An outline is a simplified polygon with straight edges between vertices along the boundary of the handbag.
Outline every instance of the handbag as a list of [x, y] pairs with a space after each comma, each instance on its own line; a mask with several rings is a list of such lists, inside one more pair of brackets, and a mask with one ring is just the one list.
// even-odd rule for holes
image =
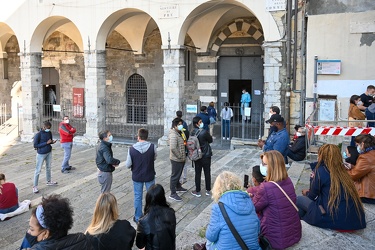
[[219, 207], [228, 226], [230, 230], [234, 236], [240, 246], [242, 250], [248, 250], [248, 248], [243, 240], [240, 236], [237, 231], [234, 227], [226, 211], [223, 203], [221, 202], [218, 203]]
[[268, 181], [275, 184], [282, 192], [294, 207], [298, 213], [299, 209], [298, 208], [291, 199], [286, 193], [277, 183], [273, 181]]
[[209, 117], [210, 123], [211, 124], [215, 124], [216, 122], [215, 118], [213, 117]]

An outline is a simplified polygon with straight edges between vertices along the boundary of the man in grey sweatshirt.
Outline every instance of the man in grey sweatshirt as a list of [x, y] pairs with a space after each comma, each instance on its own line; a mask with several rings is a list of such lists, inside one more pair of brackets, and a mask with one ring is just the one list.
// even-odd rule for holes
[[154, 144], [147, 141], [148, 137], [148, 130], [143, 128], [138, 130], [138, 142], [128, 149], [128, 154], [125, 166], [131, 169], [132, 173], [133, 186], [134, 194], [134, 202], [135, 214], [133, 219], [136, 223], [142, 215], [143, 186], [145, 185], [147, 190], [153, 185], [155, 184], [155, 176], [156, 174], [154, 166], [154, 161], [156, 160], [157, 154], [156, 146]]

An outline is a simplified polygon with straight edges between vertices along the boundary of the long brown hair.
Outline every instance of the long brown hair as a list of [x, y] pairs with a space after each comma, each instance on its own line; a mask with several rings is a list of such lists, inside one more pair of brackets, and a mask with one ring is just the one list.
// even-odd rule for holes
[[332, 218], [334, 212], [338, 212], [338, 208], [340, 203], [341, 195], [341, 186], [344, 193], [344, 197], [348, 206], [349, 198], [352, 198], [355, 205], [356, 211], [359, 217], [361, 217], [360, 211], [364, 210], [363, 206], [353, 181], [347, 171], [343, 165], [342, 158], [339, 147], [335, 145], [331, 144], [325, 144], [319, 149], [318, 154], [318, 161], [317, 168], [319, 168], [323, 162], [328, 169], [330, 173], [330, 177], [331, 183], [329, 195], [328, 205]]
[[286, 170], [284, 158], [281, 153], [275, 150], [271, 150], [266, 152], [261, 155], [261, 159], [263, 159], [264, 155], [266, 157], [268, 162], [267, 165], [267, 175], [265, 179], [267, 181], [274, 181], [276, 182], [284, 180], [288, 178], [288, 175]]
[[96, 203], [92, 220], [90, 224], [86, 230], [86, 233], [89, 233], [91, 235], [95, 235], [108, 232], [119, 217], [117, 201], [114, 195], [110, 193], [102, 193], [99, 197]]

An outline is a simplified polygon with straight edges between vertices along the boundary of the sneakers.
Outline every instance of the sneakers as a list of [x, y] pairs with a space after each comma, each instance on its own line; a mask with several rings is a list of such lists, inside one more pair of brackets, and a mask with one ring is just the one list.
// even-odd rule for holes
[[223, 137], [223, 140], [226, 140], [226, 137]]
[[179, 193], [183, 193], [187, 192], [187, 189], [186, 189], [181, 186], [181, 187], [176, 189], [176, 192]]
[[45, 184], [48, 186], [53, 186], [58, 184], [58, 183], [53, 181], [49, 181]]
[[39, 191], [36, 185], [35, 187], [34, 185], [33, 189], [33, 193], [39, 193]]
[[205, 191], [206, 196], [210, 196], [211, 194], [211, 192], [206, 190], [206, 193]]
[[71, 170], [75, 170], [76, 168], [72, 166], [69, 166], [69, 167], [65, 169], [69, 171]]
[[63, 169], [62, 168], [61, 173], [65, 174], [69, 173], [69, 170], [65, 169]]
[[201, 197], [201, 193], [196, 191], [191, 191], [191, 194], [196, 197]]
[[176, 194], [172, 194], [168, 197], [171, 199], [175, 201], [180, 202], [182, 201], [182, 198], [175, 193]]

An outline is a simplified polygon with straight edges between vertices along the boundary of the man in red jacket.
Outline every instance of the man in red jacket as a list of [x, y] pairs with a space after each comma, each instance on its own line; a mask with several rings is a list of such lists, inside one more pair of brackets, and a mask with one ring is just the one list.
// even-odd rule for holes
[[69, 170], [74, 170], [75, 168], [69, 165], [69, 160], [71, 156], [71, 149], [72, 151], [74, 133], [76, 132], [76, 129], [69, 124], [69, 117], [64, 115], [62, 123], [61, 121], [59, 125], [60, 140], [61, 146], [64, 150], [64, 157], [63, 159], [61, 172], [64, 173], [69, 173]]

